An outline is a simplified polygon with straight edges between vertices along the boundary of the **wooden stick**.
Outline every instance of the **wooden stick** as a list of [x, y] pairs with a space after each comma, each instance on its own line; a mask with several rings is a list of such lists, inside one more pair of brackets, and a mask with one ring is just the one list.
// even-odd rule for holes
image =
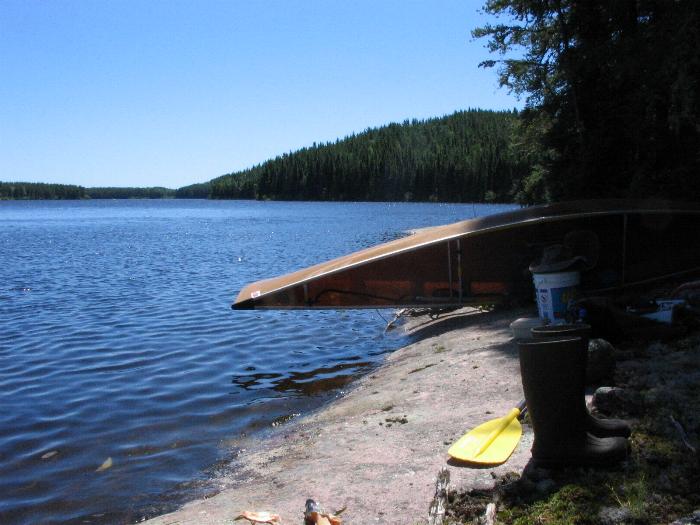
[[484, 516], [481, 518], [480, 522], [484, 525], [495, 525], [496, 521], [496, 507], [495, 503], [489, 503], [486, 508]]
[[696, 448], [691, 445], [688, 440], [687, 435], [682, 427], [679, 422], [675, 420], [673, 416], [669, 416], [671, 420], [678, 432], [684, 445], [694, 454], [698, 454]]
[[428, 525], [442, 525], [445, 515], [448, 500], [450, 477], [449, 470], [446, 468], [442, 468], [437, 476], [435, 494], [430, 506], [428, 520]]

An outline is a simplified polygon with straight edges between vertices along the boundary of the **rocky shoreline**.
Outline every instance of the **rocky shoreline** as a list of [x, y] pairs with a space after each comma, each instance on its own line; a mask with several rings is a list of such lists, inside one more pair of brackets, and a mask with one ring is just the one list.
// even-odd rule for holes
[[[231, 477], [220, 481], [227, 488], [214, 497], [190, 502], [178, 511], [152, 519], [150, 524], [229, 524], [243, 510], [269, 510], [281, 515], [284, 523], [300, 523], [305, 500], [312, 497], [329, 509], [347, 508], [341, 515], [346, 524], [412, 524], [427, 516], [437, 474], [447, 461], [447, 448], [467, 430], [495, 416], [504, 414], [522, 398], [517, 351], [508, 324], [523, 311], [482, 313], [464, 308], [433, 320], [426, 316], [411, 319], [404, 327], [413, 342], [387, 356], [385, 363], [371, 374], [358, 380], [347, 393], [318, 412], [283, 424], [265, 441], [238, 444], [242, 451], [232, 469]], [[457, 486], [489, 488], [494, 477], [514, 469], [522, 469], [529, 459], [530, 436], [526, 435], [506, 465], [492, 469], [470, 469], [453, 466], [452, 481]]]
[[220, 481], [225, 490], [210, 498], [191, 502], [174, 512], [147, 521], [152, 524], [229, 524], [244, 510], [272, 511], [282, 516], [282, 523], [301, 523], [305, 499], [314, 498], [330, 510], [341, 510], [344, 524], [426, 524], [437, 475], [446, 466], [452, 479], [445, 523], [486, 523], [487, 506], [491, 504], [492, 523], [601, 524], [626, 523], [667, 523], [690, 515], [700, 507], [700, 467], [697, 450], [700, 415], [700, 336], [687, 336], [667, 343], [618, 344], [613, 352], [618, 367], [612, 382], [594, 398], [595, 405], [606, 414], [630, 418], [634, 422], [631, 458], [616, 471], [579, 470], [552, 472], [529, 468], [532, 433], [526, 420], [522, 439], [509, 460], [499, 467], [476, 469], [448, 461], [447, 448], [466, 431], [487, 420], [504, 414], [522, 398], [517, 350], [508, 324], [531, 311], [515, 310], [487, 313], [464, 309], [432, 319], [427, 316], [412, 319], [405, 327], [413, 342], [388, 356], [384, 365], [360, 380], [345, 394], [317, 413], [283, 424], [265, 441], [240, 443], [242, 451], [229, 475]]

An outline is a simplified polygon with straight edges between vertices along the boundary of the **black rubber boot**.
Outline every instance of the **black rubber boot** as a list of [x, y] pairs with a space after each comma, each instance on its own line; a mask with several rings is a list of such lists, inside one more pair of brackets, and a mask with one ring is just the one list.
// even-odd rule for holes
[[626, 439], [622, 437], [598, 437], [588, 432], [586, 414], [579, 408], [585, 389], [585, 355], [581, 350], [583, 342], [580, 337], [563, 339], [524, 340], [518, 342], [523, 389], [534, 432], [534, 443], [532, 449], [532, 455], [535, 466], [550, 468], [572, 466], [611, 466], [626, 458], [628, 449]]
[[[581, 337], [585, 343], [582, 346], [585, 358], [584, 367], [585, 371], [588, 359], [588, 345], [590, 338], [591, 329], [590, 325], [582, 323], [574, 324], [552, 325], [537, 327], [531, 329], [532, 336], [536, 339], [554, 338], [558, 339], [570, 337]], [[610, 418], [604, 419], [597, 418], [589, 413], [585, 405], [585, 399], [582, 397], [580, 410], [585, 411], [585, 416], [587, 420], [587, 428], [589, 432], [598, 437], [609, 437], [618, 436], [626, 438], [631, 435], [631, 429], [628, 423], [623, 420]]]

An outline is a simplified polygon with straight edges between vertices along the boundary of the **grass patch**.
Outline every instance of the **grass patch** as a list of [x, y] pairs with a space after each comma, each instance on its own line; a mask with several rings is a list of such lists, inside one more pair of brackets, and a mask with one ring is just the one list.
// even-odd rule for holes
[[535, 502], [528, 506], [508, 508], [498, 513], [499, 521], [516, 525], [530, 525], [534, 524], [549, 525], [587, 525], [596, 523], [590, 519], [597, 514], [598, 505], [594, 493], [586, 488], [579, 485], [565, 485], [548, 498]]
[[646, 503], [649, 493], [649, 489], [645, 479], [645, 473], [642, 471], [639, 478], [625, 481], [622, 485], [620, 493], [613, 486], [609, 486], [613, 498], [618, 504], [622, 508], [629, 510], [631, 517], [636, 521], [642, 522], [647, 514]]

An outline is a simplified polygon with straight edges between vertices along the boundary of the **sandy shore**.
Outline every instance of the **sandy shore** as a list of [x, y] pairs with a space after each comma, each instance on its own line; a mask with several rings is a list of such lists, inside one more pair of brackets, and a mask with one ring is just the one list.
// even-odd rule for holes
[[266, 441], [246, 444], [239, 458], [236, 479], [225, 480], [229, 487], [212, 498], [190, 502], [178, 511], [149, 520], [149, 524], [230, 524], [241, 510], [268, 510], [280, 514], [284, 524], [300, 523], [305, 500], [310, 496], [330, 511], [346, 507], [342, 517], [346, 524], [416, 524], [425, 523], [438, 471], [445, 466], [449, 468], [453, 486], [460, 489], [493, 485], [492, 472], [521, 471], [529, 459], [532, 435], [526, 427], [522, 440], [507, 463], [495, 468], [475, 469], [448, 463], [447, 447], [466, 431], [487, 420], [504, 414], [522, 398], [517, 352], [507, 325], [524, 312], [478, 313], [464, 309], [431, 321], [426, 317], [416, 318], [405, 326], [415, 342], [388, 356], [384, 364], [372, 374], [359, 380], [349, 392], [320, 411], [282, 426]]

